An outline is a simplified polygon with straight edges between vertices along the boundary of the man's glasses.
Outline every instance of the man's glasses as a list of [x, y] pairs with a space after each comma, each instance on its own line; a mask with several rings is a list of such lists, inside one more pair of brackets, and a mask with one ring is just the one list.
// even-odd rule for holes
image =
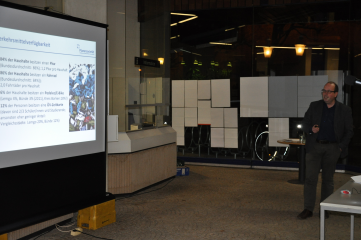
[[333, 91], [322, 89], [321, 92], [324, 93], [330, 94], [331, 92], [335, 93], [337, 91]]

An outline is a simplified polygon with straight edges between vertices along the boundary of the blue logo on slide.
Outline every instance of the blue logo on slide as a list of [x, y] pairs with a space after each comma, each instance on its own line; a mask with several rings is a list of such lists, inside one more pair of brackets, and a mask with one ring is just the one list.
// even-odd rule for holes
[[77, 44], [77, 49], [78, 47], [79, 51], [80, 54], [93, 55], [95, 54], [94, 50], [87, 50], [81, 49], [79, 44]]

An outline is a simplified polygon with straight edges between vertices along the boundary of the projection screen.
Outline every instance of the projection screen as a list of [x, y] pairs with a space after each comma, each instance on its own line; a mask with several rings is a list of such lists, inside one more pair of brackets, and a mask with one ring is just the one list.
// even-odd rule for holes
[[9, 167], [100, 152], [105, 151], [105, 113], [106, 63], [106, 29], [81, 23], [6, 7], [0, 5], [0, 154], [0, 168]]
[[0, 200], [0, 235], [6, 233], [75, 212], [81, 209], [114, 199], [112, 195], [106, 192], [106, 114], [107, 98], [106, 45], [107, 25], [21, 5], [0, 1], [0, 187], [2, 196]]

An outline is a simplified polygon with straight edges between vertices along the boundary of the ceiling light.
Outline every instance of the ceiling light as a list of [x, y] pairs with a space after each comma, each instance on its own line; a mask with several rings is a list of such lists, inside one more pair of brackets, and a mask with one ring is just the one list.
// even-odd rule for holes
[[147, 57], [148, 55], [148, 49], [142, 49], [142, 55], [143, 57]]
[[322, 50], [324, 48], [310, 48], [313, 49], [318, 50]]
[[200, 56], [203, 56], [201, 54], [195, 53], [182, 49], [179, 50], [182, 51], [192, 54]]
[[301, 129], [302, 127], [303, 126], [299, 124], [298, 123], [297, 128]]
[[164, 58], [158, 58], [158, 60], [160, 63], [160, 65], [163, 65], [164, 62]]
[[215, 66], [219, 67], [217, 66], [219, 66], [218, 62], [215, 62]]
[[271, 47], [272, 48], [287, 49], [295, 49], [295, 47], [286, 47], [272, 46], [255, 46], [258, 48]]
[[305, 47], [305, 45], [303, 44], [295, 44], [296, 54], [298, 56], [303, 56], [304, 51]]
[[224, 31], [230, 31], [236, 29], [234, 28], [229, 28], [231, 29], [227, 29]]
[[198, 63], [197, 59], [196, 61], [195, 59], [194, 64], [197, 65]]
[[228, 62], [227, 66], [229, 67], [233, 67], [232, 66], [231, 62]]
[[202, 66], [202, 62], [200, 60], [198, 64], [200, 66]]
[[229, 43], [215, 42], [209, 42], [209, 44], [213, 44], [222, 45], [233, 45]]
[[264, 53], [264, 57], [266, 58], [270, 58], [271, 57], [273, 48], [271, 47], [263, 47]]
[[179, 23], [183, 23], [187, 21], [193, 20], [194, 19], [199, 17], [197, 16], [195, 16], [190, 18], [177, 22]]
[[286, 49], [295, 49], [295, 47], [271, 47], [273, 48]]
[[169, 26], [174, 26], [178, 24], [179, 23], [174, 23]]
[[214, 66], [215, 65], [214, 61], [211, 61], [211, 65]]
[[197, 16], [195, 14], [191, 14], [179, 13], [175, 13], [171, 12], [171, 15], [177, 15], [190, 16]]
[[171, 39], [175, 39], [177, 37], [175, 36], [173, 37], [169, 38]]
[[286, 47], [272, 46], [255, 46], [258, 48], [271, 47], [272, 48], [287, 49], [295, 49], [295, 47]]
[[183, 61], [182, 59], [181, 65], [185, 65], [184, 59]]
[[242, 25], [237, 28], [245, 27], [245, 25]]
[[361, 84], [361, 81], [355, 81], [356, 84]]
[[326, 50], [340, 50], [340, 48], [323, 48]]

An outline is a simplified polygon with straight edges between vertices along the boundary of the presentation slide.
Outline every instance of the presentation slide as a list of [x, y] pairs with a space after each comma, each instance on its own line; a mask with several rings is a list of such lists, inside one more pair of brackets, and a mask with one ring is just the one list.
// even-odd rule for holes
[[4, 152], [91, 141], [95, 141], [97, 124], [96, 117], [96, 87], [97, 83], [96, 74], [97, 69], [96, 62], [96, 42], [71, 38], [62, 37], [0, 27], [0, 131], [1, 135], [0, 142], [0, 153]]

